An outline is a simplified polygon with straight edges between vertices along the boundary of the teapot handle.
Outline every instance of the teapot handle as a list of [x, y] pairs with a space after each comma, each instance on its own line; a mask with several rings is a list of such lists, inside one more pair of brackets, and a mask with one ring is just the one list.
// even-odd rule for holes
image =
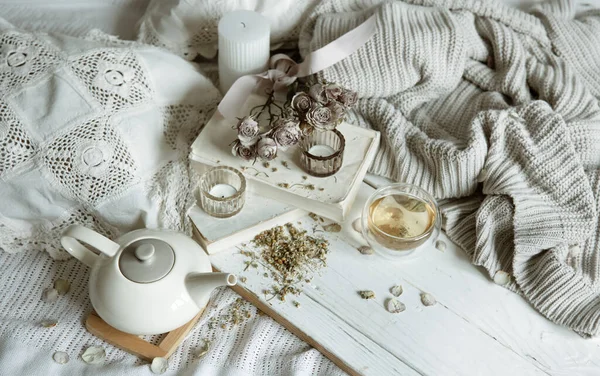
[[80, 225], [71, 225], [63, 231], [61, 239], [62, 246], [72, 255], [88, 266], [92, 268], [99, 256], [80, 243], [84, 242], [110, 257], [114, 256], [120, 247], [118, 244], [92, 230]]

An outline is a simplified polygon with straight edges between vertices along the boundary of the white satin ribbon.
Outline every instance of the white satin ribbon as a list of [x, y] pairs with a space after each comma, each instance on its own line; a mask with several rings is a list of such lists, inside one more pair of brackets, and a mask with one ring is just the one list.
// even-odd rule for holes
[[319, 49], [309, 54], [301, 64], [296, 63], [285, 54], [277, 54], [271, 57], [268, 71], [259, 74], [244, 76], [235, 81], [218, 106], [218, 111], [227, 119], [234, 119], [238, 112], [243, 106], [250, 94], [259, 90], [269, 91], [274, 90], [276, 99], [284, 100], [287, 89], [297, 78], [309, 76], [333, 65], [349, 56], [365, 44], [376, 32], [376, 16], [373, 15], [357, 27]]

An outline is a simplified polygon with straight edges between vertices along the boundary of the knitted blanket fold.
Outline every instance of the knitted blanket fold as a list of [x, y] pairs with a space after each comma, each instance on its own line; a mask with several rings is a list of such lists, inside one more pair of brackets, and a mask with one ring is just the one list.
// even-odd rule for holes
[[540, 4], [527, 13], [493, 2], [470, 0], [451, 0], [359, 1], [325, 0], [315, 9], [301, 31], [299, 46], [303, 55], [332, 41], [373, 14], [377, 16], [378, 34], [351, 57], [322, 72], [320, 78], [340, 83], [358, 92], [361, 98], [352, 119], [357, 124], [379, 130], [382, 134], [382, 146], [371, 171], [395, 180], [418, 184], [444, 202], [442, 208], [445, 229], [449, 237], [463, 248], [474, 264], [483, 266], [496, 281], [519, 293], [549, 319], [586, 335], [597, 335], [600, 331], [600, 229], [597, 222], [600, 202], [600, 11], [590, 11], [577, 15], [573, 1], [555, 0]]

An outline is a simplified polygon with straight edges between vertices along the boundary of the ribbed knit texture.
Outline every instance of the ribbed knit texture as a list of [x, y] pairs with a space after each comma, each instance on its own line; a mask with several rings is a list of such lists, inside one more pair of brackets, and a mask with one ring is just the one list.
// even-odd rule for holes
[[419, 185], [443, 201], [444, 226], [450, 238], [463, 248], [474, 264], [484, 266], [492, 277], [501, 270], [511, 276], [506, 287], [520, 294], [549, 319], [587, 335], [600, 333], [600, 271], [598, 214], [600, 205], [600, 11], [590, 11], [577, 15], [572, 1], [554, 0], [537, 5], [528, 14], [495, 1], [453, 0], [358, 1], [326, 0], [319, 5], [307, 20], [301, 32], [299, 44], [303, 55], [335, 39], [374, 13], [377, 18], [378, 34], [352, 56], [321, 73], [322, 78], [341, 83], [359, 92], [360, 101], [350, 120], [362, 126], [374, 128], [382, 132], [382, 145], [371, 171], [396, 180]]

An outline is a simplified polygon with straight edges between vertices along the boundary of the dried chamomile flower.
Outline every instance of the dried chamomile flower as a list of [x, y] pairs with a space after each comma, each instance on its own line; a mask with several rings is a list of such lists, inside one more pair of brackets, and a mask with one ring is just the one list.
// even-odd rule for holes
[[431, 306], [435, 305], [437, 301], [436, 300], [431, 294], [427, 293], [421, 293], [420, 295], [422, 304], [425, 306]]
[[263, 166], [264, 168], [268, 168], [270, 167], [270, 163], [268, 162], [263, 162]]
[[60, 295], [64, 295], [69, 292], [70, 288], [70, 282], [66, 280], [62, 279], [57, 279], [54, 283], [54, 288], [58, 293]]
[[269, 274], [265, 272], [264, 274], [263, 272], [263, 277], [267, 278], [268, 276], [269, 278]]
[[498, 270], [494, 275], [493, 279], [496, 284], [500, 285], [504, 285], [508, 284], [510, 280], [510, 276], [507, 272], [500, 270]]
[[54, 302], [58, 299], [59, 295], [57, 290], [53, 288], [47, 288], [43, 291], [42, 296], [42, 300], [46, 302]]
[[399, 301], [394, 298], [391, 298], [387, 300], [386, 304], [386, 308], [389, 312], [394, 313], [399, 313], [405, 311], [406, 307], [403, 303]]
[[310, 218], [317, 222], [318, 222], [319, 217], [318, 216], [318, 215], [312, 212], [311, 211], [308, 215]]
[[373, 299], [375, 298], [375, 294], [373, 291], [369, 290], [362, 290], [364, 291], [359, 291], [359, 295], [364, 299]]
[[401, 285], [396, 285], [390, 288], [390, 293], [396, 297], [400, 296], [403, 292], [403, 289]]
[[193, 355], [195, 359], [198, 359], [204, 356], [209, 352], [209, 348], [210, 346], [209, 342], [205, 341], [203, 346], [198, 348], [195, 350]]
[[279, 170], [275, 167], [274, 166], [271, 170], [273, 171], [271, 172], [276, 172]]
[[288, 164], [288, 162], [286, 161], [281, 161], [282, 166], [284, 166], [284, 167], [289, 169]]
[[293, 305], [297, 308], [301, 307], [300, 306], [300, 303], [297, 301], [293, 301]]
[[64, 364], [68, 363], [69, 359], [69, 355], [65, 352], [61, 351], [58, 351], [53, 354], [53, 359], [56, 363], [60, 364]]
[[100, 346], [89, 346], [82, 355], [82, 360], [88, 364], [100, 364], [104, 362], [106, 355], [105, 349]]
[[287, 183], [279, 183], [276, 185], [282, 188], [286, 188], [285, 189], [289, 188], [289, 184]]
[[323, 191], [326, 189], [322, 187], [318, 189], [320, 190], [318, 191]]
[[303, 180], [307, 180], [309, 178], [305, 175], [303, 175], [302, 178]]
[[369, 246], [361, 246], [357, 248], [358, 250], [361, 254], [370, 255], [374, 253], [373, 249]]
[[163, 357], [157, 357], [152, 360], [152, 362], [150, 366], [151, 371], [155, 374], [162, 374], [166, 372], [168, 368], [168, 360]]
[[40, 323], [41, 326], [45, 328], [50, 328], [54, 327], [58, 324], [58, 320], [52, 319], [48, 319], [46, 320], [42, 320]]
[[244, 277], [240, 277], [240, 282], [245, 283], [247, 280], [247, 278], [243, 276]]
[[444, 252], [446, 249], [446, 243], [442, 240], [437, 240], [435, 244], [435, 246], [439, 251]]
[[337, 233], [341, 231], [342, 230], [342, 226], [340, 224], [336, 223], [331, 223], [331, 224], [324, 226], [323, 227], [324, 230], [328, 232]]

